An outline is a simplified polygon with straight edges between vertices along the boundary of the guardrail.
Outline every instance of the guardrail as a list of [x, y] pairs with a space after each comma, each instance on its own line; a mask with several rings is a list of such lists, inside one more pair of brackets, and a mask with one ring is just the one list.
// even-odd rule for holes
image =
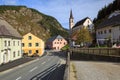
[[66, 52], [67, 56], [66, 61], [66, 65], [65, 69], [64, 78], [63, 80], [71, 80], [69, 79], [70, 77], [70, 52]]
[[120, 57], [120, 48], [72, 48], [70, 49], [72, 52], [76, 52], [90, 54], [100, 55], [107, 56], [115, 56]]

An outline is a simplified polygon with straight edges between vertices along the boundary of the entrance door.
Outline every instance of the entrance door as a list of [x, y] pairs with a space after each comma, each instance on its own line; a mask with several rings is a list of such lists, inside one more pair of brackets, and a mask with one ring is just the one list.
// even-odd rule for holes
[[7, 56], [5, 52], [3, 55], [3, 63], [6, 63], [8, 61], [6, 60]]

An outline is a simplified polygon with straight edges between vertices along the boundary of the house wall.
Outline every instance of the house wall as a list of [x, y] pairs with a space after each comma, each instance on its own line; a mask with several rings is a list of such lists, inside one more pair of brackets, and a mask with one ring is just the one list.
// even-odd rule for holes
[[[107, 26], [109, 27], [105, 27], [103, 28], [97, 29], [96, 34], [97, 39], [106, 39], [104, 38], [108, 39], [106, 38], [111, 38], [111, 42], [113, 42], [120, 41], [120, 26], [113, 26], [115, 27]], [[111, 28], [111, 34], [109, 31]], [[106, 29], [106, 34], [105, 32]], [[102, 30], [102, 35], [101, 33]]]
[[[112, 27], [108, 26], [110, 27], [106, 27], [102, 28], [96, 30], [96, 35], [97, 39], [103, 39], [107, 38], [112, 37], [112, 32], [110, 34], [109, 30], [111, 29], [112, 30]], [[106, 29], [106, 34], [105, 32]]]
[[[8, 61], [12, 61], [18, 59], [22, 57], [21, 50], [21, 39], [17, 39], [7, 38], [0, 38], [0, 64], [10, 62]], [[15, 41], [15, 43], [19, 42], [19, 45], [15, 44], [17, 45], [13, 45], [13, 41]], [[8, 45], [8, 43], [10, 40], [10, 45]], [[5, 40], [6, 42], [6, 47], [5, 44]]]
[[115, 42], [120, 41], [120, 26], [116, 26], [112, 28], [113, 32], [113, 42]]
[[64, 39], [55, 39], [53, 42], [53, 48], [56, 50], [61, 50], [61, 48], [65, 46], [67, 43], [68, 42]]
[[[24, 34], [22, 41], [23, 44], [24, 42], [24, 46], [22, 47], [23, 53], [28, 53], [28, 56], [30, 56], [36, 53], [36, 50], [38, 50], [38, 55], [41, 56], [44, 52], [44, 42], [42, 40], [30, 33], [29, 33], [25, 35]], [[31, 36], [31, 40], [27, 39], [30, 37], [28, 36]], [[32, 45], [30, 48], [29, 43], [33, 44]], [[36, 46], [36, 44], [37, 43], [40, 45]], [[29, 53], [29, 51], [30, 50], [33, 52]]]

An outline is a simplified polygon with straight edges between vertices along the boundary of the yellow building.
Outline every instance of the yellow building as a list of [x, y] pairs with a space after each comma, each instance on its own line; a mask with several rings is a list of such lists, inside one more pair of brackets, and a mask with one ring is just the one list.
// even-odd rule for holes
[[30, 33], [29, 33], [25, 35], [24, 34], [22, 41], [22, 50], [24, 54], [25, 52], [28, 56], [32, 56], [37, 54], [37, 55], [41, 56], [44, 52], [44, 41], [41, 39]]

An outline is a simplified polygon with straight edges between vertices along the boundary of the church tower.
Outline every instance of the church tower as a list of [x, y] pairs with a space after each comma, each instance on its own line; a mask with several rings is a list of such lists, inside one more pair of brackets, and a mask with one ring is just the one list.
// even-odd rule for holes
[[71, 32], [73, 25], [74, 27], [74, 20], [72, 12], [72, 9], [70, 12], [69, 24], [69, 28]]

